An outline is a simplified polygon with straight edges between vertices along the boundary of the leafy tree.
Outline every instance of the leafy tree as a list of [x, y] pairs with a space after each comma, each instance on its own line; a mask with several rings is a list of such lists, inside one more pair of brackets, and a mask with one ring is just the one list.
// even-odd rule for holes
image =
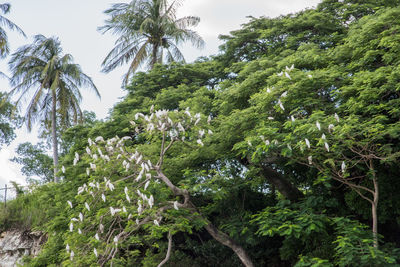
[[0, 91], [0, 145], [8, 145], [15, 137], [14, 129], [20, 126], [21, 122], [21, 118], [15, 114], [14, 113], [14, 106], [9, 102], [8, 97], [6, 93], [1, 93]]
[[17, 148], [15, 152], [19, 155], [10, 160], [19, 164], [23, 165], [21, 169], [22, 173], [27, 176], [27, 180], [34, 178], [39, 177], [41, 182], [48, 182], [52, 181], [54, 177], [53, 168], [53, 162], [50, 156], [46, 155], [46, 150], [43, 144], [39, 143], [39, 144], [34, 145], [28, 142], [20, 144]]
[[105, 58], [102, 64], [104, 72], [108, 72], [125, 63], [129, 63], [130, 65], [124, 79], [124, 84], [128, 83], [129, 78], [138, 68], [141, 64], [146, 63], [150, 68], [154, 67], [156, 63], [162, 63], [165, 57], [166, 62], [183, 61], [184, 57], [177, 46], [182, 42], [191, 41], [194, 46], [202, 47], [204, 42], [200, 36], [189, 28], [198, 24], [200, 20], [198, 17], [190, 16], [180, 18], [176, 18], [176, 11], [182, 1], [173, 1], [169, 3], [165, 0], [134, 0], [127, 4], [121, 3], [115, 4], [109, 9], [104, 12], [112, 18], [107, 20], [105, 25], [98, 29], [104, 33], [109, 31], [120, 36], [116, 41], [116, 45]]
[[29, 131], [36, 120], [41, 120], [49, 129], [51, 127], [53, 147], [54, 177], [55, 182], [60, 181], [57, 176], [58, 154], [58, 145], [56, 133], [57, 125], [57, 119], [59, 119], [61, 126], [69, 126], [71, 121], [75, 123], [81, 120], [82, 114], [79, 105], [81, 98], [79, 87], [86, 86], [94, 91], [99, 96], [97, 89], [90, 77], [83, 73], [79, 65], [72, 63], [72, 56], [68, 54], [63, 55], [59, 40], [56, 38], [47, 38], [42, 35], [36, 35], [33, 44], [24, 46], [18, 49], [13, 55], [9, 63], [12, 71], [11, 83], [14, 88], [9, 94], [21, 94], [16, 104], [19, 105], [21, 100], [33, 93], [31, 100], [26, 110], [25, 120]]

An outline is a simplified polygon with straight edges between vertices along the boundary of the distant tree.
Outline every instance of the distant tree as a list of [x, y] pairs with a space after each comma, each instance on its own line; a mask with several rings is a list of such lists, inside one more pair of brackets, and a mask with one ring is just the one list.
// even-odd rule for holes
[[124, 78], [124, 84], [127, 84], [129, 78], [138, 68], [141, 64], [146, 63], [151, 70], [156, 63], [162, 63], [164, 59], [168, 62], [179, 61], [184, 61], [184, 57], [177, 46], [182, 42], [191, 41], [193, 45], [199, 48], [204, 45], [203, 39], [194, 31], [187, 28], [199, 24], [200, 18], [193, 16], [188, 16], [181, 18], [176, 18], [176, 11], [182, 1], [174, 1], [170, 4], [165, 0], [153, 0], [149, 1], [141, 0], [133, 0], [129, 4], [121, 3], [115, 4], [104, 13], [111, 16], [99, 30], [103, 33], [110, 31], [120, 36], [117, 40], [115, 47], [111, 50], [102, 63], [103, 71], [107, 73], [113, 70], [117, 67], [125, 63], [130, 63], [129, 69]]
[[15, 137], [14, 128], [19, 127], [21, 122], [21, 118], [15, 115], [13, 115], [14, 106], [7, 100], [7, 97], [5, 93], [0, 92], [0, 146], [4, 145], [8, 145]]
[[99, 93], [91, 78], [83, 73], [79, 65], [72, 63], [72, 56], [68, 54], [63, 55], [59, 40], [54, 37], [48, 38], [42, 35], [35, 35], [33, 44], [23, 46], [16, 51], [9, 62], [12, 74], [11, 81], [13, 88], [9, 95], [21, 94], [16, 103], [18, 106], [23, 98], [31, 95], [31, 100], [26, 110], [25, 120], [30, 131], [33, 123], [37, 120], [44, 122], [45, 127], [51, 128], [52, 135], [52, 139], [54, 170], [54, 181], [58, 182], [57, 172], [58, 158], [58, 142], [56, 134], [57, 124], [57, 120], [63, 126], [69, 126], [71, 122], [76, 123], [82, 120], [82, 112], [79, 106], [82, 97], [79, 90], [80, 86], [86, 86], [91, 89], [100, 97]]
[[27, 176], [28, 180], [36, 177], [40, 178], [42, 182], [48, 182], [52, 181], [53, 177], [53, 165], [51, 157], [46, 154], [46, 150], [43, 144], [39, 143], [39, 144], [34, 145], [28, 142], [20, 144], [19, 145], [16, 150], [17, 156], [10, 160], [23, 165], [21, 169], [22, 173]]

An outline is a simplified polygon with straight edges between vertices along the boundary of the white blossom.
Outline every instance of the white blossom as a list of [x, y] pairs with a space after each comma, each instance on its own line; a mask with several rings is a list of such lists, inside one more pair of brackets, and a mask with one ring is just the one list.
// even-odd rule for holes
[[74, 228], [72, 221], [69, 226], [70, 233], [71, 232], [73, 231], [73, 226]]
[[175, 200], [174, 202], [173, 206], [174, 204], [174, 209], [178, 210], [179, 209], [178, 204], [177, 200], [176, 202]]
[[66, 250], [69, 254], [70, 248], [70, 247], [68, 243], [67, 244], [66, 246]]
[[97, 232], [94, 237], [95, 237], [95, 239], [99, 241], [99, 239], [100, 241], [99, 236]]
[[80, 211], [79, 216], [80, 221], [83, 221], [83, 215]]
[[158, 221], [156, 220], [153, 221], [156, 226], [160, 226]]
[[106, 197], [103, 193], [101, 196], [101, 197], [104, 203], [105, 201], [106, 203]]
[[312, 156], [308, 156], [308, 161], [311, 166], [312, 164]]
[[98, 254], [96, 248], [94, 248], [93, 251], [96, 257], [98, 257]]
[[341, 167], [342, 173], [344, 173], [346, 169], [346, 165], [344, 161], [342, 161]]
[[64, 172], [65, 174], [65, 167], [63, 165], [61, 169], [63, 174]]

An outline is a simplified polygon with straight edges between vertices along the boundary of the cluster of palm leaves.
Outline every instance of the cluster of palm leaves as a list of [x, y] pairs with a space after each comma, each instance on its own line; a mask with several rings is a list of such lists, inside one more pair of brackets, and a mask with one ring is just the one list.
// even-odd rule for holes
[[129, 63], [129, 68], [124, 78], [124, 85], [128, 82], [131, 75], [143, 64], [152, 69], [156, 63], [179, 61], [184, 61], [184, 57], [178, 47], [178, 45], [185, 41], [189, 41], [195, 46], [200, 48], [204, 45], [204, 41], [196, 32], [189, 29], [189, 27], [196, 26], [200, 20], [198, 17], [188, 16], [181, 18], [176, 18], [176, 11], [182, 1], [174, 1], [170, 4], [165, 0], [134, 0], [128, 4], [115, 4], [109, 9], [104, 12], [110, 16], [104, 26], [98, 28], [101, 32], [105, 33], [109, 31], [119, 36], [115, 43], [115, 47], [111, 50], [102, 63], [104, 72], [110, 72], [122, 64]]
[[[83, 85], [94, 91], [99, 96], [97, 89], [91, 78], [83, 72], [78, 64], [74, 64], [72, 56], [68, 54], [63, 54], [60, 42], [56, 37], [46, 37], [42, 35], [36, 35], [32, 44], [23, 46], [13, 53], [9, 62], [11, 73], [10, 82], [13, 88], [9, 95], [19, 95], [15, 106], [19, 106], [28, 98], [29, 102], [26, 108], [25, 119], [28, 130], [32, 130], [32, 125], [38, 121], [51, 131], [54, 166], [54, 181], [58, 182], [57, 172], [58, 156], [57, 127], [67, 127], [82, 120], [82, 112], [79, 105], [82, 99], [80, 89]], [[132, 2], [115, 4], [104, 12], [111, 17], [99, 29], [102, 33], [111, 32], [119, 36], [114, 47], [103, 61], [103, 71], [107, 73], [124, 64], [129, 62], [129, 67], [122, 83], [126, 85], [133, 74], [141, 65], [146, 65], [152, 68], [158, 63], [177, 61], [184, 61], [184, 57], [178, 47], [183, 41], [191, 41], [196, 47], [202, 47], [205, 43], [198, 34], [187, 28], [198, 25], [200, 18], [190, 16], [176, 19], [177, 8], [181, 5], [181, 1], [174, 1], [170, 3], [165, 0], [133, 0]], [[0, 57], [4, 57], [9, 54], [9, 48], [7, 40], [7, 34], [1, 26], [6, 26], [12, 30], [16, 30], [25, 36], [21, 29], [3, 16], [0, 16]], [[0, 9], [5, 15], [10, 9], [10, 4], [0, 4]]]

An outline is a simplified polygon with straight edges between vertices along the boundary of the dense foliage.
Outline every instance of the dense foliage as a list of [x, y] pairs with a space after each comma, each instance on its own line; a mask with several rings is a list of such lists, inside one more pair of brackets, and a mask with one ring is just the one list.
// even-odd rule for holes
[[[200, 59], [191, 64], [156, 65], [151, 71], [135, 73], [126, 89], [128, 95], [115, 106], [106, 122], [95, 121], [65, 130], [62, 140], [68, 148], [60, 161], [65, 170], [63, 183], [36, 188], [28, 195], [47, 207], [41, 216], [46, 223], [32, 221], [30, 227], [47, 231], [49, 239], [38, 257], [25, 259], [28, 266], [58, 265], [80, 266], [156, 266], [161, 263], [167, 266], [396, 266], [400, 263], [400, 217], [399, 144], [400, 20], [400, 1], [385, 1], [325, 0], [314, 9], [276, 18], [253, 18], [240, 29], [220, 37], [225, 41], [216, 57]], [[2, 224], [12, 226], [12, 220]], [[20, 213], [35, 212], [28, 209]]]

